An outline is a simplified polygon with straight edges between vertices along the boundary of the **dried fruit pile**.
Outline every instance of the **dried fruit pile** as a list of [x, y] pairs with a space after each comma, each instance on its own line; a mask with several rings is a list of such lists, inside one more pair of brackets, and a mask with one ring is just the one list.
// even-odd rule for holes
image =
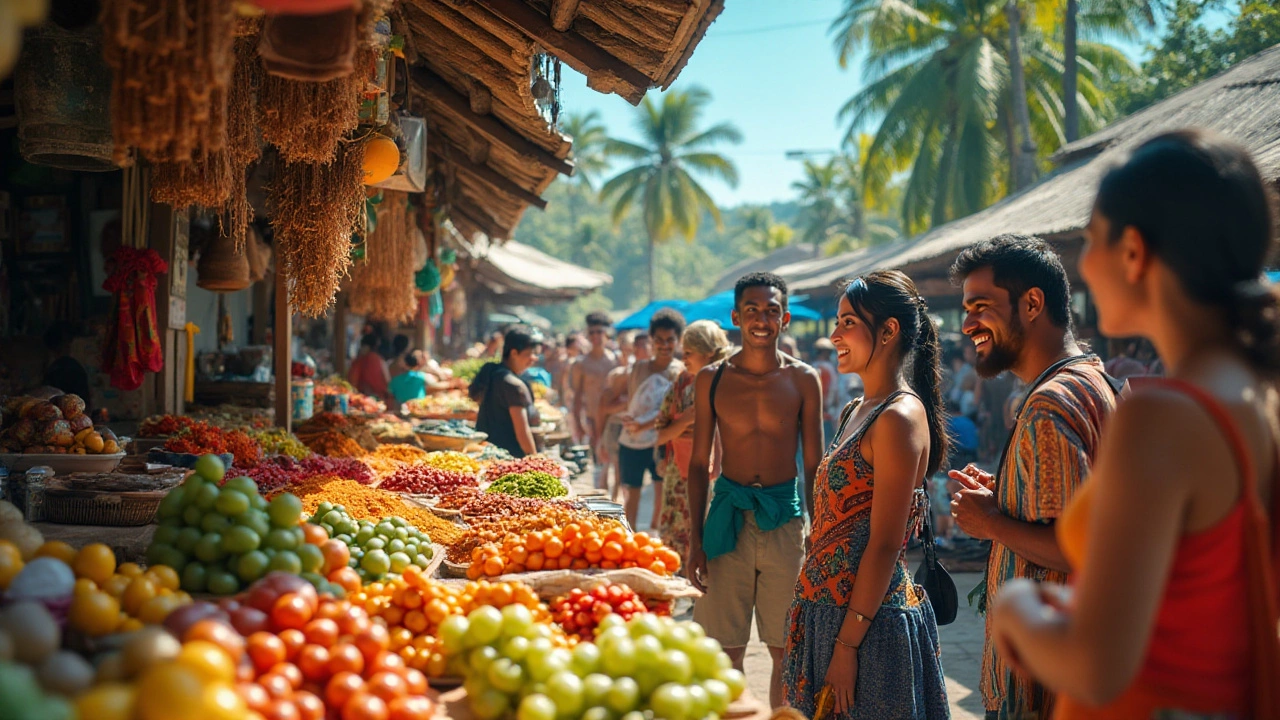
[[301, 498], [305, 512], [314, 513], [323, 502], [343, 505], [348, 513], [357, 520], [379, 521], [387, 517], [400, 517], [431, 537], [433, 541], [448, 545], [455, 543], [462, 539], [464, 531], [461, 527], [440, 518], [431, 512], [405, 502], [399, 494], [362, 485], [358, 483], [331, 476], [318, 476], [302, 481], [293, 487], [292, 492]]
[[485, 469], [485, 477], [494, 480], [507, 475], [530, 472], [543, 472], [560, 478], [562, 471], [561, 466], [553, 460], [540, 455], [532, 455], [524, 458], [495, 462]]
[[188, 417], [166, 414], [165, 415], [153, 416], [146, 419], [141, 423], [138, 436], [142, 438], [152, 438], [169, 436], [194, 425], [195, 421]]
[[474, 474], [449, 471], [429, 466], [403, 466], [390, 476], [381, 482], [378, 487], [382, 489], [410, 493], [436, 495], [453, 491], [461, 488], [477, 486]]
[[304, 460], [299, 461], [287, 456], [279, 456], [266, 459], [254, 468], [244, 468], [236, 467], [229, 471], [229, 475], [246, 475], [253, 479], [263, 493], [267, 493], [289, 488], [305, 480], [319, 476], [337, 477], [363, 484], [371, 484], [374, 479], [369, 467], [358, 460], [347, 458], [331, 458], [314, 455]]

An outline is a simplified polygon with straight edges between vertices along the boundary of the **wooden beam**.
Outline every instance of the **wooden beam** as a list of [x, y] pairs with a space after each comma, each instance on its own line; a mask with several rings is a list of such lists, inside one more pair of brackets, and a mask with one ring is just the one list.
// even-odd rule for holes
[[492, 94], [488, 87], [478, 80], [472, 79], [470, 85], [468, 95], [471, 112], [478, 116], [490, 115], [492, 111], [493, 99]]
[[488, 184], [497, 190], [523, 202], [542, 209], [546, 209], [547, 201], [497, 172], [487, 165], [474, 163], [469, 159], [467, 149], [456, 147], [446, 139], [445, 141], [454, 151], [447, 154], [441, 152], [437, 143], [437, 154], [447, 162], [453, 164], [459, 169]]
[[638, 104], [648, 88], [654, 85], [653, 80], [574, 31], [561, 32], [552, 24], [552, 20], [522, 0], [474, 0], [523, 31], [527, 36], [588, 77], [588, 86], [603, 92], [617, 92], [633, 104]]
[[292, 337], [291, 314], [288, 298], [288, 280], [285, 270], [285, 264], [278, 256], [276, 261], [275, 294], [275, 319], [273, 331], [273, 357], [275, 393], [275, 425], [291, 433], [292, 427], [291, 371], [291, 341]]
[[507, 146], [516, 154], [532, 158], [537, 162], [567, 176], [572, 176], [575, 170], [573, 161], [559, 157], [520, 134], [492, 116], [478, 114], [473, 111], [470, 100], [454, 89], [444, 79], [427, 69], [421, 66], [413, 68], [411, 75], [429, 99], [435, 101], [436, 106], [467, 126], [482, 134], [493, 142]]
[[562, 33], [569, 31], [577, 14], [579, 5], [579, 0], [552, 0], [550, 11], [551, 24], [555, 30]]
[[468, 150], [468, 156], [472, 163], [483, 164], [487, 163], [490, 154], [491, 148], [490, 144], [482, 138], [474, 137], [470, 138], [470, 144]]

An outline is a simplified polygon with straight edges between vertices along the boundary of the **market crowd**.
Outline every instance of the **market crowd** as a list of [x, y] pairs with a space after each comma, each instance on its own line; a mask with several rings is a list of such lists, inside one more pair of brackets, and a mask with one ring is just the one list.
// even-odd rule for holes
[[[791, 705], [810, 718], [941, 718], [950, 715], [936, 627], [955, 618], [959, 593], [931, 553], [915, 577], [906, 565], [906, 543], [923, 533], [928, 552], [962, 539], [990, 550], [975, 605], [987, 617], [980, 689], [988, 718], [1280, 718], [1280, 645], [1277, 641], [1276, 479], [1280, 476], [1280, 296], [1264, 278], [1264, 265], [1275, 249], [1275, 212], [1258, 170], [1242, 148], [1216, 135], [1188, 129], [1147, 141], [1100, 181], [1078, 268], [1097, 306], [1099, 331], [1111, 340], [1106, 363], [1076, 334], [1068, 275], [1058, 255], [1040, 238], [1007, 234], [966, 248], [950, 271], [963, 296], [962, 338], [944, 339], [912, 280], [898, 271], [879, 271], [851, 280], [839, 295], [835, 327], [804, 362], [790, 337], [787, 283], [772, 273], [747, 274], [735, 286], [735, 347], [720, 326], [661, 309], [645, 333], [614, 333], [607, 314], [587, 315], [585, 331], [545, 344], [545, 377], [569, 410], [573, 433], [594, 454], [597, 485], [618, 492], [634, 527], [646, 477], [656, 488], [652, 529], [688, 559], [683, 572], [703, 593], [693, 614], [740, 668], [753, 622], [773, 658], [772, 706]], [[514, 425], [515, 451], [527, 449], [528, 372], [543, 341], [518, 328], [502, 337], [501, 361], [474, 393], [495, 424]]]

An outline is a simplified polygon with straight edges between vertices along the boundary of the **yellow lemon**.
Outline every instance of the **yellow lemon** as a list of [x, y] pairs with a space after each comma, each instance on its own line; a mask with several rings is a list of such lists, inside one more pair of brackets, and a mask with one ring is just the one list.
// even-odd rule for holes
[[103, 592], [97, 590], [78, 594], [73, 597], [68, 616], [68, 620], [71, 626], [91, 636], [103, 635], [112, 632], [120, 623], [120, 606], [118, 600]]
[[77, 577], [83, 577], [88, 578], [99, 584], [104, 584], [116, 571], [116, 556], [110, 547], [102, 543], [93, 543], [82, 548], [76, 555], [72, 563], [72, 568]]
[[77, 698], [75, 704], [79, 718], [98, 720], [133, 720], [137, 692], [134, 687], [125, 683], [107, 682], [96, 686]]
[[217, 645], [211, 642], [200, 640], [185, 643], [178, 657], [178, 662], [194, 670], [206, 681], [227, 683], [234, 682], [236, 675], [236, 667], [230, 656]]
[[170, 567], [162, 565], [158, 565], [148, 569], [145, 574], [151, 576], [158, 586], [173, 591], [178, 590], [180, 583], [180, 579], [177, 571]]
[[51, 557], [60, 560], [69, 565], [72, 564], [77, 554], [75, 549], [65, 542], [56, 540], [45, 542], [36, 550], [35, 557]]

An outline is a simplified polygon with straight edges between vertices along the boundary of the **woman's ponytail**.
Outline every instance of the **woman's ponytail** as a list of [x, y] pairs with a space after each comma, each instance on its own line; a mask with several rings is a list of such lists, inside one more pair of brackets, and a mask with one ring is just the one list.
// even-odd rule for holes
[[1239, 284], [1233, 288], [1233, 299], [1229, 306], [1230, 322], [1236, 331], [1238, 341], [1250, 363], [1260, 372], [1271, 377], [1280, 376], [1280, 294], [1274, 285], [1258, 280]]
[[925, 407], [930, 433], [930, 449], [927, 466], [927, 474], [932, 475], [940, 469], [948, 454], [949, 438], [947, 433], [945, 410], [942, 397], [941, 348], [937, 327], [929, 315], [923, 298], [918, 298], [919, 328], [913, 349], [911, 385]]

